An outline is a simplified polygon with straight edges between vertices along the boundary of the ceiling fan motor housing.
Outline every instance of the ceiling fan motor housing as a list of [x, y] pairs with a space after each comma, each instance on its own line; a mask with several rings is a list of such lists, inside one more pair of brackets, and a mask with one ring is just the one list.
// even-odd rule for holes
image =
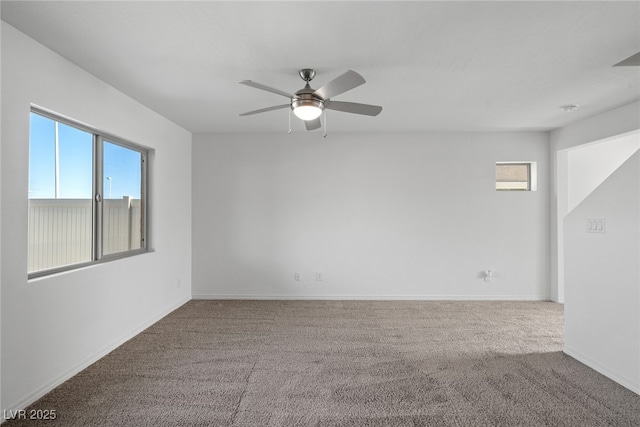
[[[291, 102], [291, 109], [294, 110], [299, 107], [310, 106], [317, 107], [324, 111], [324, 100], [318, 96], [314, 95], [315, 90], [310, 87], [308, 82], [305, 87], [297, 91], [294, 95]], [[305, 70], [301, 70], [301, 73]]]

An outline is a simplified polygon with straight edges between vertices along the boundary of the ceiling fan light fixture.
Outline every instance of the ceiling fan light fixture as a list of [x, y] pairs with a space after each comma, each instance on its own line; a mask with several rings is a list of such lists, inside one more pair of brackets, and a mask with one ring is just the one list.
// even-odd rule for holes
[[324, 105], [322, 101], [314, 99], [294, 99], [291, 104], [291, 107], [295, 115], [302, 120], [306, 121], [313, 120], [317, 119], [322, 113], [324, 109]]

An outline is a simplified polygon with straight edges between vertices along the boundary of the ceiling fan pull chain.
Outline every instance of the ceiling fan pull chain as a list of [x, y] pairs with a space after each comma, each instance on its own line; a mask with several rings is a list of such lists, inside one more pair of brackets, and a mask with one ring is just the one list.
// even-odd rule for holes
[[289, 107], [288, 121], [289, 125], [288, 130], [288, 134], [290, 134], [292, 133], [291, 124], [291, 110]]
[[324, 118], [323, 122], [324, 126], [324, 130], [323, 137], [326, 138], [327, 136], [327, 114], [326, 109], [323, 113]]

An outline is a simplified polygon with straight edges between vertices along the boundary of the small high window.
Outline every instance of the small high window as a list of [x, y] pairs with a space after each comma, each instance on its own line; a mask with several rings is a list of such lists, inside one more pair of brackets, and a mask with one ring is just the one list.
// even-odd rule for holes
[[29, 185], [28, 274], [30, 278], [79, 267], [98, 261], [146, 252], [146, 227], [147, 149], [96, 131], [87, 127], [33, 108], [30, 118]]
[[498, 162], [496, 165], [495, 179], [496, 177], [496, 191], [535, 191], [536, 189], [535, 181], [536, 171], [536, 162]]

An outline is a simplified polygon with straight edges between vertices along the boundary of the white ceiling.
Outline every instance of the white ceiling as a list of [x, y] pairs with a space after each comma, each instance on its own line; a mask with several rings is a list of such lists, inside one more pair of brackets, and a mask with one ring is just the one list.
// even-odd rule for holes
[[[287, 132], [288, 109], [240, 118], [238, 113], [288, 102], [282, 97], [236, 83], [246, 78], [293, 93], [304, 86], [296, 71], [307, 66], [318, 71], [312, 86], [316, 88], [351, 68], [364, 76], [368, 83], [333, 99], [383, 105], [382, 114], [372, 117], [329, 111], [328, 128], [332, 131], [534, 130], [549, 130], [640, 99], [640, 67], [611, 67], [640, 50], [640, 2], [210, 2], [138, 2], [60, 2], [2, 1], [2, 19], [101, 79], [192, 132]], [[565, 113], [559, 107], [574, 102], [582, 107], [574, 113]], [[304, 129], [293, 115], [294, 131]]]

